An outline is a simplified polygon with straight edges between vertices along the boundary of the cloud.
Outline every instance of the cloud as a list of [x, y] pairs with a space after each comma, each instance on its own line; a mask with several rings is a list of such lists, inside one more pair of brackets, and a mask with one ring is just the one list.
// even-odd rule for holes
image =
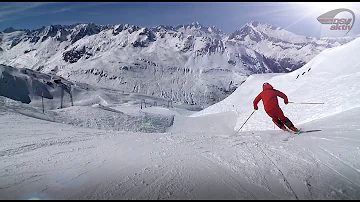
[[68, 11], [74, 9], [74, 7], [65, 7], [67, 8], [62, 8], [58, 10], [50, 11], [48, 12], [51, 13], [58, 13]]
[[[23, 2], [16, 2], [14, 3], [0, 3], [0, 22], [29, 17], [38, 16], [49, 14], [54, 14], [68, 11], [78, 9], [84, 9], [92, 7], [96, 8], [100, 5], [112, 4], [113, 3], [119, 3], [117, 2], [100, 2], [96, 3], [90, 2], [89, 3], [77, 2], [65, 3], [67, 2], [29, 2], [31, 3]], [[99, 14], [95, 12], [94, 14]]]
[[13, 3], [0, 3], [0, 18], [2, 18], [6, 16], [13, 15], [22, 12], [41, 6], [48, 4], [51, 4], [49, 3], [41, 2], [27, 3], [23, 2], [19, 3], [20, 2], [17, 2]]
[[31, 3], [21, 2], [17, 2], [15, 3], [0, 3], [0, 22], [1, 22], [29, 17], [38, 16], [63, 12], [69, 11], [74, 9], [83, 8], [89, 7], [89, 4], [83, 3], [78, 4], [74, 3], [54, 2], [39, 2]]

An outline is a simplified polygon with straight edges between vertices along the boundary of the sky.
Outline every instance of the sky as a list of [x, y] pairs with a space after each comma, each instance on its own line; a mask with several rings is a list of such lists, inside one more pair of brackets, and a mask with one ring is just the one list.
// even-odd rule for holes
[[[121, 93], [115, 90], [90, 88], [77, 84], [74, 93], [74, 106], [70, 106], [68, 99], [66, 108], [59, 109], [47, 107], [45, 111], [41, 111], [41, 97], [35, 97], [29, 105], [0, 96], [0, 199], [20, 200], [33, 199], [88, 199], [213, 199], [301, 199], [323, 199], [353, 200], [360, 199], [360, 135], [360, 82], [359, 65], [360, 37], [348, 44], [323, 51], [310, 62], [294, 72], [283, 74], [256, 74], [251, 76], [231, 95], [223, 101], [190, 116], [183, 114], [186, 108], [150, 107], [139, 110], [138, 102], [141, 95], [133, 93]], [[291, 104], [285, 105], [279, 97], [279, 103], [285, 115], [298, 127], [309, 132], [296, 135], [276, 129], [259, 102], [259, 110], [254, 113], [240, 132], [236, 132], [252, 111], [252, 100], [261, 91], [261, 84], [266, 81], [284, 92], [291, 101], [302, 102], [320, 101], [326, 103], [321, 105]], [[7, 81], [8, 87], [12, 85], [14, 95], [25, 83], [29, 88], [46, 87], [58, 102], [60, 87], [52, 88], [45, 83], [50, 75], [37, 72], [25, 74], [20, 70], [0, 65], [0, 82]], [[175, 114], [173, 125], [164, 132], [152, 132], [151, 127], [167, 126], [162, 118]], [[49, 106], [50, 99], [44, 98], [45, 105]], [[146, 99], [157, 99], [146, 95]], [[230, 106], [236, 104], [235, 109]]]
[[[143, 27], [151, 27], [159, 25], [170, 25], [174, 26], [187, 23], [198, 22], [205, 26], [214, 26], [228, 34], [232, 33], [248, 22], [255, 21], [281, 27], [296, 34], [315, 37], [332, 36], [344, 36], [346, 32], [337, 30], [330, 31], [330, 25], [323, 25], [315, 19], [321, 15], [333, 9], [341, 8], [347, 8], [351, 10], [355, 13], [355, 17], [360, 15], [360, 3], [328, 2], [323, 3], [309, 2], [300, 3], [284, 2], [186, 2], [84, 2], [0, 2], [0, 30], [10, 27], [17, 29], [38, 29], [44, 26], [57, 24], [66, 25], [91, 22], [97, 24], [107, 24], [111, 25], [120, 24], [131, 24]], [[353, 28], [347, 35], [354, 35], [360, 33], [360, 21], [355, 21]], [[347, 15], [344, 12], [338, 15]]]

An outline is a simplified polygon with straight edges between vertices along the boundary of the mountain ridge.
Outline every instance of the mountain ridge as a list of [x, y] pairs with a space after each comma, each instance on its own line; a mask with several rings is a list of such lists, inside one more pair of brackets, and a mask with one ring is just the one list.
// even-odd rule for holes
[[55, 25], [45, 26], [36, 30], [16, 30], [0, 33], [0, 63], [16, 67], [24, 67], [47, 73], [53, 73], [73, 81], [86, 82], [103, 87], [109, 87], [132, 92], [148, 94], [205, 107], [215, 103], [227, 97], [251, 74], [270, 73], [285, 73], [293, 71], [301, 67], [323, 50], [348, 43], [358, 37], [347, 37], [335, 39], [328, 38], [320, 39], [298, 35], [277, 27], [252, 21], [246, 24], [231, 34], [226, 34], [213, 26], [206, 27], [197, 22], [174, 26], [160, 25], [150, 28], [127, 24], [107, 25], [99, 25], [92, 23], [78, 23], [71, 25]]

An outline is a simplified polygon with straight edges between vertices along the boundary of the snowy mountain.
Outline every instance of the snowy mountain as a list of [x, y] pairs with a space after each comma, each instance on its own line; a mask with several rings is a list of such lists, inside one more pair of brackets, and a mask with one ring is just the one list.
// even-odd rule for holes
[[[56, 108], [59, 98], [57, 85], [53, 84], [54, 89], [44, 81], [55, 75], [22, 69], [15, 69], [5, 66], [0, 67], [1, 92], [6, 92], [8, 97], [20, 95], [19, 90], [30, 80], [35, 80], [27, 84], [31, 98], [29, 105], [0, 95], [0, 198], [5, 200], [50, 199], [60, 200], [69, 199], [115, 200], [144, 199], [203, 199], [290, 200], [294, 199], [307, 200], [360, 200], [360, 135], [360, 73], [359, 64], [360, 38], [347, 44], [323, 51], [302, 67], [290, 73], [269, 73], [252, 75], [226, 99], [199, 112], [189, 111], [187, 106], [174, 103], [174, 107], [164, 107], [160, 98], [133, 93], [123, 93], [119, 90], [100, 88], [64, 80], [67, 85], [73, 86], [74, 105], [61, 109]], [[235, 132], [252, 111], [252, 100], [261, 91], [262, 82], [268, 82], [288, 95], [290, 102], [325, 102], [323, 105], [284, 104], [279, 102], [285, 114], [300, 128], [315, 131], [295, 136], [274, 128], [271, 119], [264, 113], [261, 102], [258, 109], [240, 132]], [[42, 112], [41, 101], [33, 89], [44, 86], [54, 98], [45, 98], [46, 111]], [[158, 100], [159, 105], [139, 109], [139, 99]]]
[[229, 35], [214, 27], [205, 27], [197, 22], [186, 25], [172, 26], [161, 25], [153, 28], [139, 27], [134, 25], [124, 24], [115, 25], [77, 24], [68, 26], [56, 25], [49, 26], [36, 30], [17, 30], [10, 28], [0, 34], [0, 64], [16, 67], [33, 69], [45, 73], [52, 73], [72, 81], [84, 82], [102, 87], [117, 89], [129, 92], [140, 93], [169, 99], [199, 106], [208, 106], [225, 98], [244, 82], [249, 75], [261, 73], [280, 72], [288, 72], [299, 68], [323, 50], [346, 43], [354, 39], [350, 37], [333, 40], [309, 38], [297, 35], [280, 28], [254, 22], [249, 23], [237, 31]]
[[273, 26], [268, 24], [261, 24], [255, 21], [243, 25], [244, 26], [230, 35], [228, 40], [237, 42], [244, 45], [248, 48], [257, 52], [264, 56], [266, 62], [271, 70], [270, 72], [278, 73], [285, 72], [290, 72], [301, 67], [313, 58], [319, 53], [325, 49], [335, 47], [352, 41], [355, 37], [329, 38], [325, 37], [320, 39], [298, 35], [288, 31], [282, 28]]

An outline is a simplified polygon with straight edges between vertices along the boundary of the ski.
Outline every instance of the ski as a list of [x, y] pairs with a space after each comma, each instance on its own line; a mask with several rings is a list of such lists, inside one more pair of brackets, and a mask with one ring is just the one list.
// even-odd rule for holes
[[303, 133], [315, 132], [322, 131], [320, 130], [305, 130], [299, 129], [298, 131], [294, 131], [288, 130], [286, 131], [289, 132], [291, 134], [293, 134], [289, 136], [282, 140], [283, 141], [288, 141], [288, 140], [297, 136]]

